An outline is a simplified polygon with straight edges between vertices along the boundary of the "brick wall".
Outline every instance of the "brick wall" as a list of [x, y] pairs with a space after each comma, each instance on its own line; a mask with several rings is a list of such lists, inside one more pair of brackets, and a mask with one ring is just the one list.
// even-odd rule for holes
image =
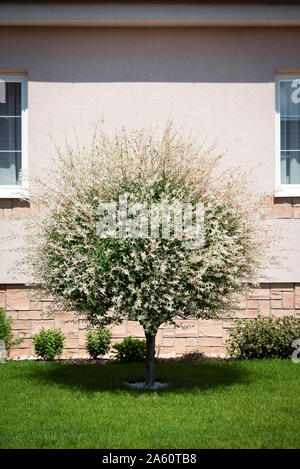
[[[247, 320], [261, 316], [266, 317], [281, 317], [285, 315], [294, 316], [300, 312], [300, 283], [285, 283], [281, 284], [264, 284], [252, 289], [243, 300], [231, 318], [216, 320], [194, 320], [178, 321], [179, 327], [164, 326], [159, 329], [156, 344], [159, 356], [180, 354], [195, 351], [203, 352], [209, 355], [221, 355], [226, 353], [226, 339], [228, 335], [228, 328], [232, 327], [232, 321], [233, 317]], [[72, 313], [57, 313], [54, 318], [49, 318], [49, 307], [51, 307], [51, 300], [47, 298], [36, 300], [36, 294], [24, 285], [0, 285], [0, 306], [4, 308], [13, 321], [13, 329], [16, 337], [25, 337], [24, 342], [11, 351], [11, 359], [28, 358], [34, 356], [34, 350], [31, 338], [43, 327], [48, 328], [61, 328], [66, 336], [63, 357], [67, 358], [88, 356], [84, 346], [85, 342], [86, 326], [83, 322], [78, 322]], [[113, 326], [114, 341], [120, 341], [128, 335], [139, 338], [143, 338], [143, 330], [138, 323], [131, 321], [126, 321], [121, 325]]]
[[267, 198], [268, 205], [267, 218], [274, 219], [289, 219], [293, 218], [298, 219], [300, 218], [300, 197], [281, 197], [275, 198], [271, 196]]

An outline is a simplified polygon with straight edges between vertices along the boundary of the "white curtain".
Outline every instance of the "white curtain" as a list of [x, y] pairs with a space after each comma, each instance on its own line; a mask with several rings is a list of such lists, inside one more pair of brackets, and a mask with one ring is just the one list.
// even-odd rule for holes
[[[1, 82], [0, 105], [0, 185], [15, 185], [18, 181], [18, 177], [21, 166], [21, 83], [5, 83]], [[5, 91], [3, 88], [5, 85]]]
[[281, 184], [300, 184], [300, 102], [298, 103], [298, 96], [297, 89], [299, 88], [299, 84], [295, 83], [293, 87], [293, 80], [280, 83], [280, 109], [281, 131]]

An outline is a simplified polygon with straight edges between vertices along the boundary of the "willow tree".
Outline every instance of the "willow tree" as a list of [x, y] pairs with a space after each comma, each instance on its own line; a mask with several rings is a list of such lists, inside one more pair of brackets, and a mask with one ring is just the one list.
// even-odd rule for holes
[[[236, 299], [259, 274], [266, 258], [267, 229], [263, 226], [257, 214], [259, 202], [250, 184], [245, 184], [248, 175], [237, 168], [222, 173], [219, 163], [221, 159], [214, 147], [199, 143], [197, 139], [175, 131], [172, 125], [168, 125], [162, 132], [150, 128], [136, 131], [122, 130], [111, 135], [101, 130], [95, 134], [90, 147], [67, 144], [64, 148], [56, 148], [52, 169], [45, 178], [35, 179], [31, 184], [30, 200], [43, 208], [28, 225], [26, 262], [30, 265], [34, 283], [38, 284], [52, 297], [60, 310], [79, 312], [92, 326], [105, 326], [122, 322], [125, 318], [139, 322], [144, 329], [147, 346], [145, 386], [152, 387], [154, 382], [155, 337], [160, 326], [165, 323], [174, 324], [177, 319], [202, 318], [214, 319], [234, 307]], [[164, 234], [167, 218], [156, 211], [156, 226], [153, 234], [153, 207], [168, 207], [169, 232]], [[183, 223], [187, 212], [176, 212], [175, 207], [184, 207], [190, 213], [189, 226]], [[197, 206], [202, 208], [201, 225], [197, 224]], [[182, 220], [181, 236], [178, 229]]]

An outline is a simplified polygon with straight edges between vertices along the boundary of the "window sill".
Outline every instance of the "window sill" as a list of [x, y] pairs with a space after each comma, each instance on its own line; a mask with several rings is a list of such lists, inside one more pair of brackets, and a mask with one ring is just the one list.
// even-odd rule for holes
[[274, 196], [275, 198], [282, 197], [300, 197], [300, 185], [294, 185], [290, 184], [292, 185], [282, 185], [277, 187], [277, 189], [275, 189]]
[[26, 186], [0, 186], [0, 199], [9, 199], [13, 198], [17, 199], [21, 199], [27, 196], [27, 190]]

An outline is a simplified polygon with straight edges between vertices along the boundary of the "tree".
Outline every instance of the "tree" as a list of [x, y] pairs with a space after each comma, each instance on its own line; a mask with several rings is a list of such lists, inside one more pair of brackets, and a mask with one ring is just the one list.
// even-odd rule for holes
[[[162, 132], [147, 129], [129, 132], [124, 129], [110, 136], [102, 130], [96, 132], [89, 148], [67, 144], [65, 148], [57, 147], [52, 169], [45, 178], [36, 178], [32, 181], [30, 200], [44, 208], [27, 225], [26, 264], [30, 265], [34, 283], [39, 285], [52, 296], [59, 309], [79, 312], [95, 327], [122, 322], [125, 317], [139, 322], [144, 327], [147, 349], [145, 386], [152, 387], [154, 382], [155, 337], [160, 326], [165, 323], [175, 323], [176, 319], [197, 318], [216, 318], [234, 307], [236, 299], [259, 274], [267, 258], [268, 228], [263, 225], [257, 215], [260, 204], [246, 171], [237, 168], [221, 172], [219, 165], [221, 155], [216, 154], [215, 145], [208, 146], [189, 135], [176, 131], [170, 123]], [[187, 237], [196, 225], [198, 207], [202, 207], [201, 244], [197, 236], [192, 245], [187, 242]], [[187, 212], [180, 212], [183, 206], [190, 215], [182, 237], [178, 235], [175, 219], [181, 223]], [[128, 232], [124, 220], [124, 210], [128, 223], [133, 222]], [[169, 236], [162, 234], [169, 219]], [[151, 231], [154, 218], [156, 225], [156, 235]], [[110, 212], [113, 207], [117, 208], [116, 217]]]

